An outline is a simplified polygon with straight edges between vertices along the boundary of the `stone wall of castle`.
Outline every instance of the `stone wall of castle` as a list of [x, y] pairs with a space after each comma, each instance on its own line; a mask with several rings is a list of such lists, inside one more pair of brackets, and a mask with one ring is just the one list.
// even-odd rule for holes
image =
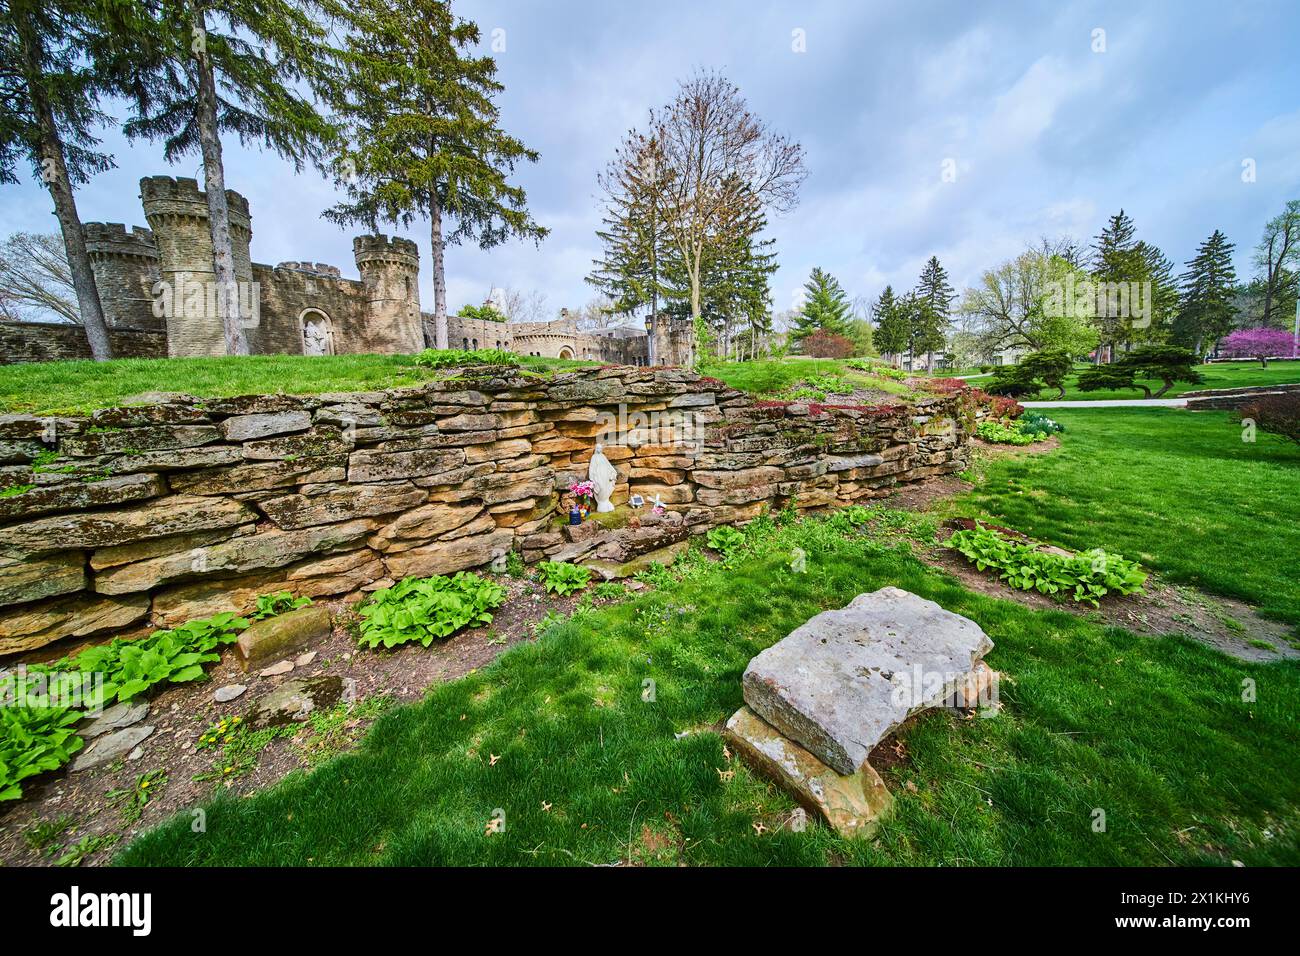
[[[612, 576], [638, 554], [667, 555], [713, 525], [748, 521], [767, 508], [824, 509], [884, 495], [896, 484], [959, 470], [967, 465], [968, 443], [960, 396], [933, 397], [912, 406], [839, 407], [756, 401], [722, 383], [679, 370], [608, 366], [540, 377], [501, 366], [455, 369], [425, 385], [388, 391], [308, 396], [265, 395], [105, 409], [87, 417], [0, 416], [0, 637], [0, 656], [41, 650], [62, 654], [72, 642], [178, 623], [225, 610], [248, 611], [259, 595], [285, 590], [301, 596], [359, 598], [398, 579], [477, 568], [516, 548], [527, 561], [550, 559], [586, 563]], [[560, 509], [568, 485], [584, 477], [597, 441], [619, 473], [613, 497], [621, 521], [569, 525]]]

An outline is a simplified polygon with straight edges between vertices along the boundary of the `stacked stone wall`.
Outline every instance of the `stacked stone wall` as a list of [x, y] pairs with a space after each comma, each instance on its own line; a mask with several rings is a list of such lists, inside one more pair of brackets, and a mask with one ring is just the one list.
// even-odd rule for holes
[[[958, 396], [928, 398], [914, 406], [840, 407], [755, 401], [722, 383], [676, 369], [605, 367], [543, 377], [510, 367], [475, 367], [420, 386], [379, 392], [196, 399], [105, 409], [87, 417], [0, 417], [0, 656], [178, 623], [224, 610], [247, 611], [259, 595], [284, 590], [309, 597], [358, 597], [400, 579], [480, 567], [516, 549], [528, 560], [571, 560], [611, 569], [644, 553], [677, 546], [712, 526], [750, 520], [767, 508], [826, 509], [888, 494], [893, 486], [964, 468], [969, 437]], [[565, 524], [560, 504], [572, 480], [584, 478], [597, 442], [619, 473], [612, 501], [644, 500], [642, 508], [621, 507], [608, 523]]]

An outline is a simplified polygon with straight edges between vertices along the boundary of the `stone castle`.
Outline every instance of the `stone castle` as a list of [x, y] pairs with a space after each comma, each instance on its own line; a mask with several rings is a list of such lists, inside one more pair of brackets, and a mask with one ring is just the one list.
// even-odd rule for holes
[[[273, 266], [251, 261], [252, 219], [246, 197], [228, 189], [233, 255], [246, 336], [252, 354], [311, 354], [416, 353], [432, 340], [433, 315], [420, 309], [418, 246], [408, 239], [378, 235], [358, 235], [352, 244], [359, 279], [345, 278], [337, 266], [290, 260]], [[216, 309], [204, 306], [204, 290], [216, 289], [206, 196], [195, 179], [154, 176], [140, 180], [140, 197], [148, 228], [112, 223], [87, 222], [83, 229], [116, 355], [124, 357], [224, 356], [223, 326]], [[448, 341], [451, 348], [497, 348], [528, 355], [646, 366], [650, 358], [646, 331], [627, 327], [585, 332], [567, 317], [553, 322], [505, 323], [463, 318], [448, 315]], [[79, 327], [44, 323], [0, 323], [0, 364], [90, 357]], [[664, 321], [657, 333], [657, 365], [690, 365], [695, 358], [690, 323]]]

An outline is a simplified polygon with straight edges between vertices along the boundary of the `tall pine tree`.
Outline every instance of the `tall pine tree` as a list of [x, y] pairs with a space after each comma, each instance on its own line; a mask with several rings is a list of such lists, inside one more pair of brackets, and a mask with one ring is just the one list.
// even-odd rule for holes
[[1174, 343], [1193, 350], [1198, 358], [1203, 358], [1218, 340], [1231, 330], [1235, 313], [1233, 301], [1236, 276], [1231, 257], [1234, 246], [1220, 230], [1216, 231], [1201, 244], [1195, 257], [1186, 263], [1187, 269], [1180, 278], [1183, 290], [1182, 305], [1174, 325]]
[[111, 158], [98, 150], [93, 127], [104, 119], [96, 104], [104, 83], [86, 56], [99, 29], [93, 4], [70, 0], [12, 0], [0, 6], [0, 103], [0, 183], [16, 183], [15, 165], [25, 158], [49, 192], [62, 235], [81, 322], [94, 360], [112, 358], [109, 336], [75, 200], [74, 187], [113, 165]]
[[528, 213], [525, 190], [507, 181], [519, 161], [536, 162], [538, 154], [501, 129], [494, 97], [502, 91], [493, 57], [471, 54], [481, 35], [476, 23], [457, 18], [446, 0], [359, 0], [353, 5], [343, 53], [344, 76], [335, 105], [344, 122], [347, 141], [338, 163], [348, 198], [325, 214], [339, 223], [361, 222], [374, 229], [380, 221], [406, 226], [417, 219], [427, 219], [430, 225], [434, 295], [434, 347], [447, 349], [445, 247], [471, 237], [486, 249], [516, 236], [540, 241], [547, 233]]
[[951, 306], [957, 295], [948, 280], [947, 274], [936, 257], [932, 255], [923, 269], [914, 296], [917, 307], [914, 316], [916, 326], [912, 338], [912, 347], [927, 354], [927, 369], [933, 369], [933, 352], [945, 350], [947, 340], [947, 334], [951, 326]]
[[872, 308], [872, 314], [875, 322], [874, 345], [884, 355], [899, 356], [907, 350], [911, 339], [911, 329], [905, 312], [900, 308], [891, 286], [887, 285]]
[[326, 21], [336, 8], [330, 0], [117, 0], [114, 44], [120, 53], [114, 65], [118, 90], [131, 104], [134, 113], [123, 128], [128, 136], [164, 140], [164, 156], [169, 162], [197, 150], [202, 158], [215, 276], [227, 355], [249, 353], [239, 312], [226, 186], [222, 134], [233, 133], [243, 142], [259, 143], [301, 168], [304, 160], [320, 162], [336, 131], [320, 113], [299, 85], [325, 90], [334, 79], [335, 50], [330, 46]]
[[819, 267], [814, 267], [804, 287], [806, 295], [790, 333], [791, 339], [797, 343], [819, 330], [832, 334], [847, 337], [850, 331], [851, 305], [847, 296], [837, 280]]
[[[1093, 243], [1092, 280], [1099, 286], [1120, 283], [1142, 282], [1146, 280], [1146, 264], [1135, 238], [1135, 227], [1131, 218], [1122, 209], [1112, 217]], [[1100, 339], [1100, 346], [1097, 350], [1097, 360], [1101, 360], [1103, 350], [1112, 352], [1116, 346], [1132, 340], [1131, 316], [1118, 314], [1118, 310], [1110, 308], [1111, 303], [1109, 297], [1098, 294], [1094, 320]]]

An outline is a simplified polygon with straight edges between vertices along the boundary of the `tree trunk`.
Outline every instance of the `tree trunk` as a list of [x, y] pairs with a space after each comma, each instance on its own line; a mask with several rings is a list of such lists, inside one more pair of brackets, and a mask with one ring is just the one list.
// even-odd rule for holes
[[434, 326], [435, 336], [434, 347], [444, 351], [449, 348], [448, 337], [444, 252], [444, 243], [442, 231], [442, 209], [435, 194], [430, 202], [431, 240], [434, 295]]
[[[204, 169], [206, 198], [209, 216], [209, 227], [213, 248], [213, 268], [216, 285], [215, 305], [221, 319], [226, 355], [243, 356], [250, 353], [242, 322], [230, 231], [229, 209], [224, 178], [224, 167], [217, 115], [218, 100], [213, 69], [204, 46], [194, 51], [199, 78], [197, 124]], [[204, 12], [191, 8], [194, 25], [206, 31]]]
[[111, 344], [65, 160], [63, 145], [51, 105], [43, 85], [39, 41], [26, 18], [20, 18], [18, 31], [24, 59], [24, 77], [39, 130], [38, 155], [44, 179], [52, 199], [64, 242], [71, 277], [77, 297], [81, 320], [92, 356], [96, 362], [112, 359]]

